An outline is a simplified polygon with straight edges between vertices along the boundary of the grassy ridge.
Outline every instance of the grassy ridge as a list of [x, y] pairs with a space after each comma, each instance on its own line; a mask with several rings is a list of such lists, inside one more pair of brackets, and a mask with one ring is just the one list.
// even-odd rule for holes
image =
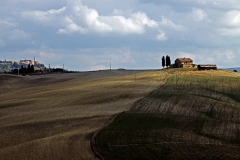
[[135, 103], [131, 110], [121, 114], [108, 126], [98, 133], [96, 140], [99, 149], [102, 155], [107, 159], [195, 159], [199, 158], [208, 159], [240, 159], [240, 153], [239, 149], [240, 141], [240, 78], [235, 76], [230, 75], [226, 72], [218, 71], [199, 72], [199, 71], [182, 71], [177, 70], [177, 72], [171, 71], [170, 76], [162, 87], [151, 93], [146, 97]]

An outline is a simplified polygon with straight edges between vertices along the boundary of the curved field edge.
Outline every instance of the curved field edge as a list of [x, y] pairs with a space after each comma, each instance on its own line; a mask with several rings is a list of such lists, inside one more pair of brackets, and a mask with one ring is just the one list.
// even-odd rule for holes
[[12, 159], [95, 159], [90, 147], [90, 140], [93, 133], [107, 123], [112, 116], [130, 109], [131, 104], [157, 87], [162, 84], [162, 77], [166, 77], [165, 73], [161, 71], [127, 71], [109, 70], [107, 71], [91, 72], [71, 74], [57, 74], [30, 76], [22, 77], [1, 75], [0, 78], [0, 143], [0, 157], [5, 160]]
[[92, 140], [95, 141], [95, 147], [100, 155], [102, 155], [101, 159], [195, 159], [199, 158], [208, 159], [240, 159], [240, 153], [239, 149], [240, 143], [240, 82], [239, 75], [221, 71], [210, 71], [204, 72], [200, 71], [191, 71], [177, 72], [172, 71], [171, 75], [162, 87], [152, 92], [145, 97], [135, 103], [130, 111], [123, 112], [116, 117], [113, 122], [101, 130]]

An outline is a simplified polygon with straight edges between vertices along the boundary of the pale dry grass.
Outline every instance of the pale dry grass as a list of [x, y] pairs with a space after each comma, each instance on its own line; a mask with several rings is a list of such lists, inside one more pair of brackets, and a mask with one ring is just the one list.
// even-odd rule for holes
[[166, 74], [162, 71], [141, 72], [139, 71], [102, 71], [100, 72], [90, 72], [74, 74], [60, 74], [22, 77], [12, 76], [0, 75], [0, 155], [1, 159], [95, 159], [90, 148], [90, 139], [92, 134], [106, 124], [112, 116], [120, 112], [128, 110], [134, 102], [162, 84]]
[[229, 77], [240, 77], [240, 73], [238, 73], [226, 70], [205, 70], [203, 71], [189, 71], [179, 72], [175, 72], [173, 73], [178, 75], [185, 76], [221, 76], [226, 77], [224, 76]]

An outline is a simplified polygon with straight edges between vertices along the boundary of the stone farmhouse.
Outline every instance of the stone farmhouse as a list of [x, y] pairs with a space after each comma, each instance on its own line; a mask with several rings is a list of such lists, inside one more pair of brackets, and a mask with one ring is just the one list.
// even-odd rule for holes
[[174, 68], [195, 68], [196, 66], [197, 65], [193, 64], [193, 60], [189, 58], [184, 58], [186, 57], [182, 58], [177, 58], [175, 61]]
[[200, 70], [215, 70], [217, 69], [217, 65], [215, 64], [198, 64], [200, 65], [193, 64], [193, 60], [191, 58], [187, 58], [183, 57], [185, 58], [178, 58], [175, 60], [175, 64], [173, 64], [173, 67], [176, 68], [198, 68]]

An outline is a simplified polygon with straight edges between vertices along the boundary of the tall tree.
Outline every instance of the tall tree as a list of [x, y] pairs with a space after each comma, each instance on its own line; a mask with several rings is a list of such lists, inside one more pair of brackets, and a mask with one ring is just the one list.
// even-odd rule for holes
[[170, 56], [167, 55], [166, 58], [166, 65], [168, 68], [171, 64]]
[[23, 64], [20, 69], [20, 73], [24, 73], [24, 69]]
[[31, 66], [32, 65], [28, 64], [27, 71], [27, 73], [30, 73], [31, 71]]
[[169, 66], [171, 66], [171, 60], [169, 55]]
[[34, 65], [31, 65], [31, 73], [34, 73]]
[[164, 68], [166, 64], [165, 57], [163, 55], [162, 60], [162, 67]]

